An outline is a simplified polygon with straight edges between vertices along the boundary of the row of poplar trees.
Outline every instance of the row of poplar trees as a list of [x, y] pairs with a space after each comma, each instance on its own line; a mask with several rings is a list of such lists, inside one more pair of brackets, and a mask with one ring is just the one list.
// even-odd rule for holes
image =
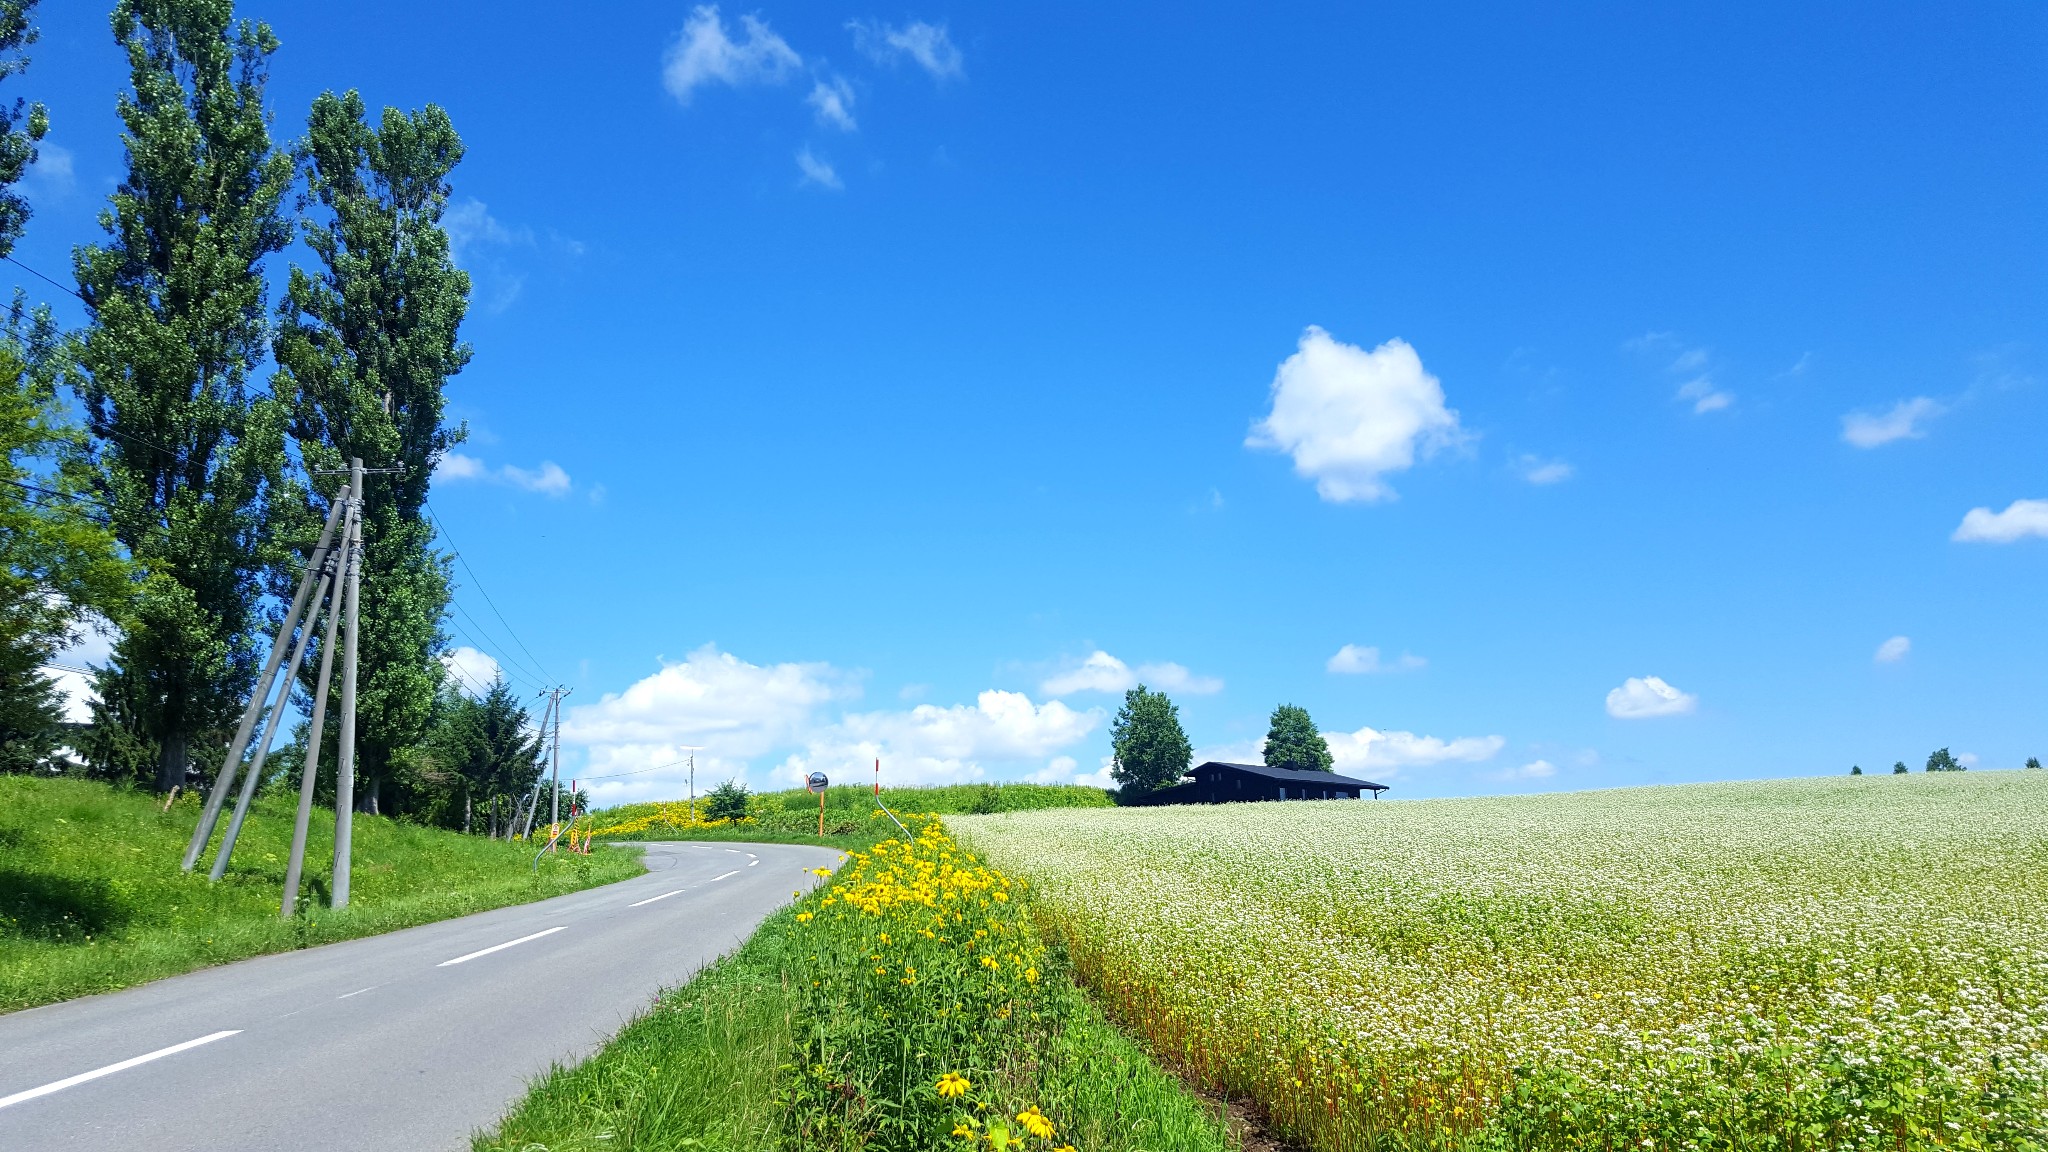
[[[73, 249], [72, 269], [87, 323], [67, 332], [17, 298], [0, 363], [6, 393], [7, 490], [0, 504], [0, 540], [7, 548], [0, 724], [12, 768], [37, 758], [36, 709], [53, 707], [37, 667], [94, 612], [117, 623], [111, 660], [93, 673], [98, 700], [89, 730], [69, 736], [95, 773], [167, 790], [216, 767], [277, 623], [279, 596], [289, 597], [351, 456], [397, 472], [366, 483], [357, 742], [363, 807], [431, 809], [438, 822], [461, 824], [476, 800], [525, 790], [538, 772], [537, 746], [519, 704], [502, 686], [479, 701], [445, 690], [440, 659], [451, 578], [423, 512], [434, 464], [464, 433], [443, 423], [444, 386], [472, 355], [458, 335], [470, 288], [440, 223], [463, 144], [440, 107], [370, 116], [357, 92], [319, 96], [298, 141], [274, 141], [265, 83], [278, 42], [267, 24], [235, 18], [232, 0], [118, 0], [110, 23], [131, 78], [117, 105], [127, 170], [100, 217], [105, 236]], [[20, 237], [31, 207], [15, 188], [48, 125], [45, 109], [18, 99], [0, 111], [0, 256]], [[20, 84], [34, 39], [33, 0], [0, 0], [0, 77]], [[311, 266], [292, 261], [277, 306], [265, 272], [299, 240]]]

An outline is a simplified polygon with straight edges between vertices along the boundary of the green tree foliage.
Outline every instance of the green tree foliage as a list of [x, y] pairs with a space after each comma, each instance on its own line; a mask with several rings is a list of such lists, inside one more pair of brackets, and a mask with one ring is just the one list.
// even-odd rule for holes
[[[24, 230], [31, 213], [29, 203], [14, 187], [38, 156], [37, 144], [47, 132], [48, 122], [45, 106], [17, 98], [11, 106], [0, 105], [0, 256], [10, 252]], [[25, 50], [39, 38], [31, 16], [38, 0], [0, 0], [0, 80], [22, 73], [30, 64]]]
[[2029, 757], [2024, 766], [2026, 770], [2032, 770], [2037, 771], [2042, 769], [2042, 765], [2038, 757]]
[[1174, 785], [1189, 768], [1193, 749], [1180, 723], [1177, 708], [1163, 692], [1152, 692], [1143, 683], [1130, 690], [1111, 727], [1113, 754], [1112, 775], [1126, 798]]
[[1907, 774], [1908, 770], [1907, 767], [1903, 761], [1896, 761], [1893, 770], [1893, 774]]
[[117, 537], [146, 574], [111, 667], [99, 674], [93, 758], [168, 788], [184, 779], [190, 748], [224, 738], [255, 678], [260, 580], [281, 545], [265, 532], [270, 490], [283, 465], [284, 408], [249, 389], [249, 375], [264, 353], [267, 309], [260, 263], [291, 239], [280, 205], [293, 176], [291, 157], [272, 151], [263, 100], [269, 58], [278, 44], [267, 25], [233, 20], [231, 0], [118, 0], [111, 23], [126, 56], [133, 90], [118, 99], [128, 171], [101, 217], [107, 242], [74, 250], [74, 268], [90, 322], [75, 351], [89, 427], [100, 443], [101, 489]]
[[749, 790], [735, 779], [727, 779], [706, 795], [705, 812], [708, 819], [740, 820], [748, 815]]
[[1925, 771], [1934, 772], [1964, 771], [1965, 767], [1954, 758], [1948, 749], [1944, 747], [1930, 754], [1926, 762]]
[[1272, 714], [1263, 752], [1264, 764], [1272, 767], [1308, 771], [1334, 772], [1333, 758], [1325, 741], [1305, 708], [1293, 705], [1280, 705]]
[[[449, 599], [449, 574], [422, 513], [434, 465], [463, 433], [443, 427], [444, 383], [467, 363], [471, 352], [456, 336], [467, 307], [469, 279], [449, 258], [449, 238], [439, 223], [449, 195], [447, 177], [464, 150], [445, 112], [433, 106], [409, 115], [388, 107], [373, 129], [357, 92], [316, 98], [300, 155], [316, 214], [305, 219], [304, 238], [321, 262], [316, 272], [293, 267], [281, 313], [274, 392], [290, 411], [290, 429], [308, 471], [342, 469], [353, 456], [373, 468], [398, 466], [401, 473], [368, 477], [364, 497], [365, 562], [361, 579], [357, 748], [361, 807], [372, 812], [403, 798], [395, 777], [426, 733], [442, 671], [436, 656], [446, 643], [440, 624]], [[344, 477], [310, 475], [291, 506], [296, 535], [314, 536]], [[281, 586], [297, 580], [294, 566], [279, 574]]]
[[[443, 692], [437, 703], [435, 721], [421, 757], [441, 791], [437, 797], [423, 800], [422, 806], [461, 817], [450, 824], [475, 832], [480, 821], [489, 835], [510, 832], [513, 818], [541, 776], [541, 739], [524, 708], [501, 678], [479, 700], [450, 689]], [[550, 797], [541, 795], [538, 806], [545, 811]]]
[[54, 327], [46, 310], [27, 317], [18, 297], [4, 336], [0, 336], [0, 561], [0, 735], [0, 772], [22, 772], [45, 766], [62, 739], [63, 710], [57, 692], [41, 666], [74, 637], [87, 609], [116, 620], [124, 616], [129, 571], [88, 496], [91, 475], [84, 437], [68, 420], [54, 388]]
[[1860, 766], [1853, 766], [1852, 764], [1851, 775], [1859, 776], [1863, 774], [1863, 772]]

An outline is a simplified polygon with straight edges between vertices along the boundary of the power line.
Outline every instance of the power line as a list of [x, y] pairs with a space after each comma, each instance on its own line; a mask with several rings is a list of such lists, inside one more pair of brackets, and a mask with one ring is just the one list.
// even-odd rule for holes
[[[532, 686], [543, 689], [551, 682], [550, 678], [519, 662], [493, 634], [465, 608], [451, 597], [450, 607], [461, 614], [477, 632], [482, 634], [490, 647], [504, 654], [505, 658], [500, 664], [501, 670], [516, 670], [512, 678], [521, 679], [518, 673], [525, 672], [525, 678], [533, 681]], [[481, 651], [486, 645], [477, 641], [475, 637], [464, 633]], [[460, 626], [451, 619], [451, 626], [461, 631]]]
[[92, 307], [92, 302], [75, 289], [64, 284], [48, 276], [18, 259], [9, 253], [4, 258], [38, 278], [85, 303], [88, 307]]
[[546, 680], [559, 683], [558, 679], [548, 672], [544, 663], [526, 646], [487, 592], [480, 579], [464, 557], [440, 518], [434, 513], [430, 502], [424, 502], [429, 517], [441, 535], [447, 539], [451, 551], [471, 578], [477, 590], [500, 621], [521, 651], [525, 653], [541, 671]]

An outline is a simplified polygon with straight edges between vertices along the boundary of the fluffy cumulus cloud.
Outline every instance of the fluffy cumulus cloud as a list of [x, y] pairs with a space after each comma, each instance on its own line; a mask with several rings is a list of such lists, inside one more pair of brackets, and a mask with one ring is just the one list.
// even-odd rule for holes
[[839, 778], [865, 779], [880, 758], [885, 782], [901, 785], [969, 780], [991, 776], [1078, 779], [1095, 775], [1081, 771], [1069, 751], [1104, 722], [1101, 708], [1078, 710], [1056, 700], [1038, 704], [1022, 693], [990, 690], [969, 704], [860, 712], [840, 711], [860, 694], [859, 677], [823, 663], [754, 664], [709, 645], [594, 703], [567, 709], [562, 739], [586, 754], [577, 778], [590, 784], [594, 801], [605, 805], [684, 794], [693, 759], [699, 792], [727, 777], [738, 777], [759, 788], [797, 782], [813, 770]]
[[798, 184], [803, 185], [814, 185], [831, 190], [842, 190], [843, 182], [830, 163], [814, 154], [807, 144], [796, 153], [795, 159], [799, 172]]
[[697, 89], [716, 83], [738, 88], [750, 84], [779, 84], [802, 65], [801, 57], [763, 21], [751, 14], [740, 17], [738, 38], [731, 33], [714, 4], [696, 7], [664, 57], [663, 81], [666, 88], [679, 103], [688, 104]]
[[1076, 665], [1060, 671], [1042, 682], [1041, 689], [1046, 695], [1056, 697], [1086, 692], [1115, 693], [1125, 692], [1141, 683], [1158, 690], [1198, 695], [1211, 694], [1221, 691], [1224, 685], [1222, 679], [1194, 674], [1184, 666], [1170, 662], [1143, 664], [1133, 668], [1105, 651], [1098, 650]]
[[110, 621], [93, 613], [89, 613], [67, 647], [58, 651], [40, 671], [56, 686], [62, 704], [65, 720], [70, 723], [89, 723], [92, 716], [92, 705], [99, 700], [92, 686], [91, 669], [105, 666], [111, 659], [113, 643], [119, 638], [119, 630]]
[[442, 654], [440, 658], [446, 675], [458, 690], [475, 697], [483, 697], [501, 674], [501, 667], [498, 661], [490, 655], [470, 646], [460, 646]]
[[870, 769], [878, 758], [888, 780], [897, 784], [939, 783], [979, 779], [993, 766], [1042, 761], [1082, 740], [1103, 721], [1102, 709], [1077, 711], [1056, 700], [1037, 705], [1022, 693], [993, 690], [981, 692], [974, 705], [921, 705], [907, 711], [852, 713], [812, 734], [803, 752], [786, 758], [776, 775], [793, 783], [815, 770], [840, 775]]
[[964, 58], [952, 41], [945, 26], [916, 20], [897, 27], [873, 20], [856, 20], [847, 23], [857, 49], [876, 63], [893, 64], [907, 57], [937, 80], [959, 78], [964, 72]]
[[551, 461], [543, 461], [537, 468], [529, 469], [509, 464], [493, 467], [478, 458], [451, 451], [442, 457], [435, 469], [435, 479], [447, 481], [475, 481], [499, 484], [556, 497], [568, 494], [573, 486], [570, 476], [558, 465]]
[[1300, 339], [1296, 353], [1281, 362], [1271, 386], [1271, 412], [1255, 425], [1246, 446], [1284, 452], [1292, 457], [1297, 474], [1315, 482], [1318, 493], [1326, 502], [1377, 501], [1394, 497], [1383, 477], [1412, 467], [1417, 458], [1464, 441], [1457, 412], [1447, 407], [1440, 381], [1425, 371], [1416, 350], [1397, 338], [1370, 350], [1338, 341], [1318, 326], [1309, 326]]
[[1426, 659], [1405, 653], [1396, 661], [1384, 661], [1377, 647], [1346, 644], [1326, 661], [1326, 671], [1333, 674], [1358, 675], [1417, 669], [1426, 665]]
[[1878, 647], [1874, 655], [1875, 663], [1893, 663], [1903, 660], [1910, 652], [1911, 642], [1908, 637], [1901, 635], [1889, 638]]
[[855, 96], [852, 86], [842, 77], [836, 76], [817, 80], [806, 102], [811, 106], [820, 124], [850, 132], [858, 128], [852, 112]]
[[1630, 678], [1606, 695], [1606, 710], [1610, 716], [1620, 719], [1639, 719], [1688, 714], [1696, 709], [1697, 697], [1679, 690], [1657, 676]]
[[1993, 512], [1989, 507], [1980, 507], [1969, 510], [1951, 538], [1959, 542], [1993, 543], [2002, 544], [2015, 542], [2027, 537], [2048, 537], [2048, 500], [2018, 499], [2001, 512]]
[[1899, 401], [1883, 413], [1853, 412], [1842, 417], [1842, 439], [1857, 448], [1870, 449], [1904, 439], [1922, 439], [1927, 434], [1923, 424], [1946, 411], [1941, 404], [1926, 396]]
[[1374, 773], [1378, 779], [1392, 778], [1405, 769], [1432, 767], [1448, 763], [1478, 763], [1492, 759], [1505, 745], [1504, 738], [1497, 735], [1457, 738], [1449, 740], [1402, 731], [1381, 731], [1368, 726], [1353, 732], [1322, 732], [1331, 752], [1336, 771], [1343, 774]]

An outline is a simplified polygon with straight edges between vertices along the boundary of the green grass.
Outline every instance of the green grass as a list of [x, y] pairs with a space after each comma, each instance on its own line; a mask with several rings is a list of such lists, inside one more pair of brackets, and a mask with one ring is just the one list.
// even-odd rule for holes
[[244, 827], [230, 871], [218, 885], [207, 882], [204, 866], [188, 875], [178, 868], [200, 806], [198, 796], [185, 797], [166, 814], [160, 798], [95, 782], [0, 776], [0, 1012], [121, 988], [206, 966], [376, 933], [570, 892], [640, 874], [636, 852], [602, 848], [590, 855], [550, 857], [534, 872], [532, 848], [361, 815], [355, 816], [351, 907], [338, 912], [325, 907], [332, 849], [332, 812], [316, 809], [310, 835], [301, 915], [287, 922], [277, 914], [297, 797], [259, 796]]
[[[1237, 1146], [1223, 1122], [1109, 1023], [1067, 976], [1064, 958], [1038, 941], [1018, 888], [1010, 903], [987, 901], [984, 886], [937, 898], [1003, 940], [1004, 973], [985, 972], [971, 933], [919, 943], [910, 929], [924, 905], [904, 899], [874, 914], [852, 912], [849, 891], [873, 893], [894, 884], [888, 869], [915, 865], [885, 848], [866, 861], [852, 860], [835, 883], [772, 917], [739, 951], [667, 994], [589, 1061], [545, 1075], [495, 1132], [476, 1137], [475, 1152], [704, 1149], [725, 1152], [848, 1150], [897, 1152], [968, 1145], [945, 1135], [959, 1113], [999, 1120], [1034, 1104], [1060, 1128], [1053, 1138], [1014, 1145], [1039, 1152], [1066, 1145], [1105, 1152], [1222, 1152]], [[964, 1100], [941, 1100], [932, 1085], [939, 1071], [965, 1071], [975, 1086]], [[1009, 969], [1018, 956], [1036, 959], [1033, 981]], [[870, 949], [887, 953], [888, 977], [874, 976]], [[921, 981], [908, 987], [894, 977], [912, 963]], [[947, 846], [935, 844], [924, 858], [945, 863]]]
[[[693, 823], [689, 801], [681, 800], [624, 805], [591, 814], [586, 825], [600, 840], [623, 841], [693, 840], [820, 844], [845, 850], [865, 848], [898, 832], [888, 819], [879, 815], [872, 788], [845, 785], [828, 788], [824, 808], [824, 837], [819, 837], [819, 797], [801, 788], [753, 795], [746, 823], [706, 825], [705, 801], [699, 797]], [[947, 815], [1112, 807], [1113, 801], [1105, 790], [1086, 786], [1007, 783], [885, 789], [879, 798], [901, 817], [907, 813]]]

